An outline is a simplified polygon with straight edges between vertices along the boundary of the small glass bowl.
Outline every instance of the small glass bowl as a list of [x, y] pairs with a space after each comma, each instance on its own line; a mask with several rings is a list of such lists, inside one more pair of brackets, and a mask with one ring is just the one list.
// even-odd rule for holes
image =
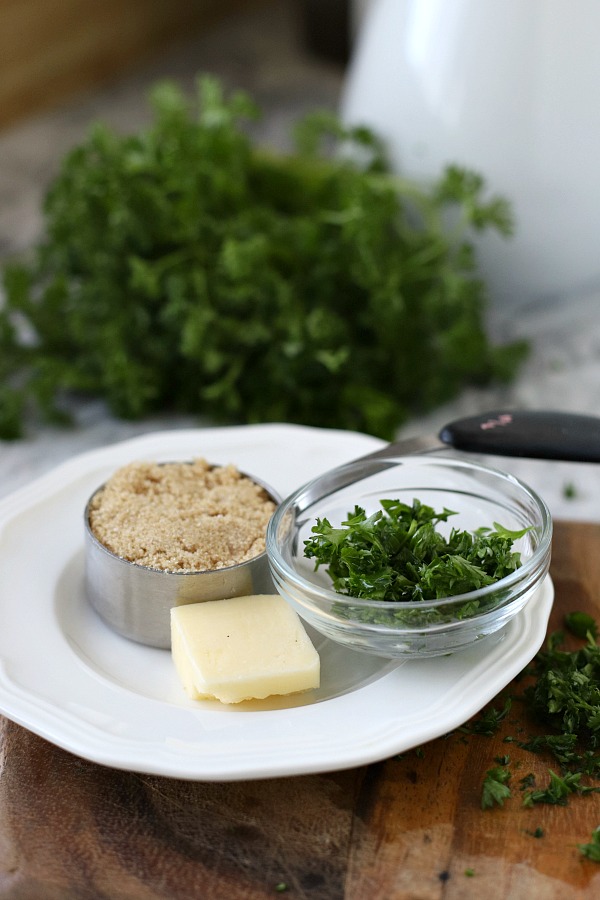
[[[389, 658], [433, 657], [461, 650], [501, 630], [532, 598], [549, 570], [553, 521], [545, 502], [530, 488], [514, 476], [474, 462], [445, 457], [423, 455], [359, 460], [332, 470], [305, 485], [280, 503], [267, 528], [267, 554], [276, 589], [312, 627], [333, 640], [357, 650]], [[316, 570], [314, 560], [304, 557], [304, 542], [310, 538], [315, 519], [326, 517], [334, 527], [340, 525], [357, 504], [369, 514], [380, 508], [381, 499], [398, 499], [410, 505], [415, 498], [439, 511], [446, 507], [458, 513], [435, 527], [440, 530], [455, 528], [471, 531], [498, 523], [510, 530], [531, 529], [513, 545], [521, 555], [522, 566], [494, 584], [471, 592], [430, 601], [397, 602], [356, 599], [334, 591], [325, 565]]]

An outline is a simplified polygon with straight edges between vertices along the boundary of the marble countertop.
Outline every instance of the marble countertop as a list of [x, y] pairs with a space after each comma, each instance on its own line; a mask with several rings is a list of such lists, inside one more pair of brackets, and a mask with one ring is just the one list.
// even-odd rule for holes
[[[27, 249], [42, 234], [41, 200], [63, 154], [85, 134], [92, 120], [102, 119], [119, 128], [130, 129], [142, 126], [148, 119], [147, 94], [149, 86], [161, 77], [175, 78], [191, 89], [197, 72], [210, 71], [220, 76], [228, 87], [245, 87], [255, 96], [265, 112], [258, 137], [266, 143], [285, 147], [290, 124], [303, 112], [316, 106], [337, 107], [344, 75], [340, 67], [309, 56], [299, 38], [294, 4], [284, 2], [230, 18], [199, 38], [174, 49], [149, 65], [94, 93], [79, 97], [64, 107], [32, 118], [0, 133], [0, 258]], [[490, 329], [501, 338], [524, 336], [531, 340], [532, 354], [515, 383], [501, 388], [470, 390], [434, 413], [408, 422], [399, 435], [435, 431], [452, 418], [498, 408], [549, 408], [600, 415], [600, 296], [593, 292], [570, 298], [568, 303], [547, 303], [503, 317], [501, 309], [490, 311]], [[136, 423], [118, 421], [108, 415], [100, 402], [79, 405], [74, 428], [62, 430], [33, 423], [25, 439], [15, 442], [0, 442], [0, 499], [77, 453], [155, 430], [211, 425], [191, 418], [160, 417]], [[489, 459], [488, 461], [524, 479], [543, 495], [555, 517], [600, 522], [600, 465]]]

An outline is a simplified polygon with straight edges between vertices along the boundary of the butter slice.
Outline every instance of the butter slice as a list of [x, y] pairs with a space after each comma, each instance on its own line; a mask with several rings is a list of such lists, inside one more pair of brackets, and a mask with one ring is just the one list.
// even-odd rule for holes
[[280, 595], [252, 595], [220, 600], [200, 602], [171, 608], [171, 649], [175, 667], [187, 693], [193, 699], [215, 698], [224, 703], [235, 703], [250, 699], [262, 699], [272, 695], [284, 695], [318, 688], [320, 681], [320, 659], [297, 614]]

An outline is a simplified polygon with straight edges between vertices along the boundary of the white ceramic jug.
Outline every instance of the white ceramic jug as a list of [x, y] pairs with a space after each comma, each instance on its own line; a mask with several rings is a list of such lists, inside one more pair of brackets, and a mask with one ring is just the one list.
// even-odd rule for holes
[[341, 103], [345, 121], [368, 123], [387, 139], [393, 166], [410, 177], [427, 180], [439, 174], [444, 165], [451, 162], [473, 168], [485, 177], [490, 193], [504, 195], [512, 204], [516, 227], [515, 236], [508, 240], [492, 233], [477, 240], [480, 269], [488, 283], [493, 306], [506, 311], [540, 301], [568, 299], [600, 287], [600, 0], [372, 0], [363, 16]]

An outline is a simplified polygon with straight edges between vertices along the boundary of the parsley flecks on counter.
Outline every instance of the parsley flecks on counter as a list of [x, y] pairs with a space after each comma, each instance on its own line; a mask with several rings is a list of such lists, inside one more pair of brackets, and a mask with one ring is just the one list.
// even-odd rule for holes
[[[587, 636], [585, 645], [570, 650], [565, 645], [566, 632], [556, 631], [550, 634], [545, 648], [539, 651], [524, 674], [532, 680], [515, 699], [521, 701], [532, 718], [549, 730], [544, 734], [535, 734], [524, 740], [506, 736], [503, 740], [531, 753], [550, 755], [559, 763], [560, 773], [548, 768], [548, 780], [542, 788], [536, 788], [536, 776], [531, 772], [520, 779], [521, 805], [529, 809], [540, 804], [567, 806], [574, 797], [598, 793], [600, 773], [600, 648], [596, 641], [598, 626], [594, 618], [587, 613], [576, 611], [565, 614], [564, 626], [575, 637]], [[482, 787], [481, 805], [484, 810], [503, 805], [512, 795], [508, 783], [511, 778], [510, 769], [499, 766], [486, 772]], [[459, 731], [471, 734], [494, 735], [511, 704], [508, 700], [503, 711], [490, 709]], [[580, 854], [600, 864], [600, 828], [595, 828], [589, 842], [577, 844]], [[535, 830], [525, 829], [525, 833], [540, 839], [546, 834], [539, 825]], [[512, 761], [506, 756], [506, 766], [512, 766]]]
[[438, 512], [416, 499], [409, 505], [395, 499], [381, 499], [381, 508], [368, 516], [363, 508], [356, 506], [340, 527], [333, 527], [327, 518], [319, 518], [312, 528], [313, 537], [305, 541], [304, 556], [315, 559], [315, 569], [326, 564], [336, 592], [355, 598], [382, 601], [409, 601], [432, 600], [459, 595], [493, 584], [517, 569], [521, 563], [520, 554], [513, 549], [513, 543], [529, 529], [510, 531], [497, 524], [470, 532], [453, 528], [447, 538], [435, 527], [456, 513], [448, 509]]

